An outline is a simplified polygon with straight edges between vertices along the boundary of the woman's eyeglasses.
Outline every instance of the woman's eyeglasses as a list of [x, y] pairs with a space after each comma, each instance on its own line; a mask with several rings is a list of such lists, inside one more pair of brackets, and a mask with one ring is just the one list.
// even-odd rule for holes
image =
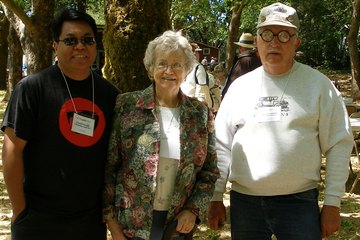
[[94, 37], [87, 36], [80, 39], [78, 39], [74, 37], [68, 37], [61, 40], [57, 40], [56, 42], [62, 42], [67, 46], [76, 46], [80, 41], [83, 45], [90, 46], [96, 43], [96, 41]]
[[296, 35], [296, 33], [291, 35], [288, 31], [284, 30], [280, 31], [279, 33], [275, 34], [270, 30], [264, 30], [263, 32], [259, 34], [263, 40], [263, 41], [267, 42], [271, 42], [275, 36], [277, 36], [279, 41], [283, 43], [285, 43], [289, 41], [292, 37]]
[[179, 71], [183, 69], [183, 65], [179, 63], [175, 63], [170, 65], [168, 65], [164, 63], [160, 63], [156, 65], [155, 68], [160, 71], [164, 71], [168, 69], [169, 68], [173, 71]]

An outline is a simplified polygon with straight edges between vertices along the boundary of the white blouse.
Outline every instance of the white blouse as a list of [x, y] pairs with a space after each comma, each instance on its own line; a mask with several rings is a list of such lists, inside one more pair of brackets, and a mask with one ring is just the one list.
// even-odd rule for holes
[[156, 109], [157, 117], [159, 121], [161, 134], [160, 149], [160, 156], [159, 163], [157, 171], [157, 183], [155, 195], [154, 206], [154, 210], [163, 211], [168, 209], [170, 204], [170, 200], [172, 196], [175, 184], [175, 180], [177, 172], [180, 155], [180, 112], [179, 108], [170, 108], [158, 106]]

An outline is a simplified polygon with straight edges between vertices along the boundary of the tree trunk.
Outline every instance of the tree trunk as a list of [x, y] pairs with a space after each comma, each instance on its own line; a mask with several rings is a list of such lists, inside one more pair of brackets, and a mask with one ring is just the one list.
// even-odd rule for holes
[[25, 55], [28, 74], [31, 74], [50, 66], [52, 62], [51, 25], [55, 7], [55, 0], [42, 1], [42, 0], [32, 0], [31, 12], [26, 14], [24, 9], [22, 9], [12, 1], [8, 0], [2, 0], [1, 4], [11, 25], [16, 31], [21, 43], [22, 50]]
[[227, 71], [229, 71], [233, 65], [236, 52], [236, 46], [234, 42], [238, 41], [239, 32], [239, 28], [240, 24], [241, 14], [243, 10], [248, 3], [248, 1], [241, 1], [235, 5], [232, 11], [232, 14], [229, 26], [229, 32], [227, 40], [226, 49], [226, 60], [225, 67]]
[[22, 46], [28, 62], [27, 68], [28, 74], [31, 74], [41, 70], [51, 65], [53, 52], [51, 38], [52, 40], [51, 31], [52, 33], [51, 26], [55, 8], [55, 0], [41, 1], [43, 0], [33, 0], [32, 3], [33, 13], [30, 18], [31, 18], [32, 26], [26, 26], [25, 32], [25, 38], [21, 40]]
[[9, 100], [9, 98], [17, 82], [21, 80], [22, 76], [22, 57], [23, 53], [22, 51], [20, 42], [17, 33], [13, 27], [10, 27], [10, 31], [8, 36], [9, 46], [9, 75], [8, 79], [7, 90], [4, 100]]
[[105, 52], [105, 64], [103, 70], [104, 77], [115, 84], [123, 92], [138, 90], [147, 87], [150, 83], [147, 73], [143, 64], [143, 58], [148, 42], [156, 37], [166, 30], [170, 28], [170, 17], [169, 19], [170, 5], [169, 0], [141, 0], [137, 1], [125, 0], [107, 0], [105, 14], [105, 26], [104, 30], [103, 41]]
[[[8, 44], [7, 39], [9, 32], [9, 22], [6, 17], [5, 14], [1, 14], [1, 10], [0, 12], [0, 62], [0, 87], [1, 91], [6, 89], [7, 75], [7, 70], [8, 50]], [[1, 5], [0, 8], [1, 9]]]
[[360, 59], [358, 45], [357, 41], [358, 37], [359, 30], [360, 12], [360, 0], [352, 0], [353, 11], [351, 20], [350, 29], [348, 36], [348, 42], [351, 68], [353, 88], [353, 97], [356, 101], [360, 99], [360, 93], [359, 89], [360, 83]]

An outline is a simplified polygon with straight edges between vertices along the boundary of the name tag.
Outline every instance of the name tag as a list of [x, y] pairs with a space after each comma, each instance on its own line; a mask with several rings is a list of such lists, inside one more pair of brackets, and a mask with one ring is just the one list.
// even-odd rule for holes
[[255, 115], [255, 120], [258, 122], [269, 122], [280, 121], [281, 119], [281, 106], [277, 106], [273, 107], [266, 107], [258, 108]]
[[82, 134], [88, 136], [93, 136], [94, 128], [95, 124], [95, 120], [89, 117], [83, 116], [77, 113], [74, 113], [73, 117], [72, 128], [71, 126], [71, 131]]

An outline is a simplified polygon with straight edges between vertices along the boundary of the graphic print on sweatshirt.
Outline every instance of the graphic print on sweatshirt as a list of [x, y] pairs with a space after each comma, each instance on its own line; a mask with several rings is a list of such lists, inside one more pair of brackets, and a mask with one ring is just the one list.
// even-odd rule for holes
[[255, 110], [255, 116], [254, 116], [257, 122], [274, 122], [281, 121], [282, 116], [283, 117], [288, 116], [289, 106], [289, 102], [284, 99], [285, 98], [281, 98], [278, 96], [269, 96], [265, 97], [259, 97], [258, 102], [256, 105]]
[[256, 106], [256, 109], [260, 108], [269, 107], [281, 107], [281, 112], [288, 112], [289, 110], [289, 103], [283, 98], [279, 99], [281, 98], [277, 96], [269, 96], [265, 97], [260, 97], [258, 102]]
[[74, 103], [78, 114], [80, 114], [88, 116], [92, 116], [94, 109], [94, 117], [95, 123], [94, 127], [93, 136], [89, 136], [74, 132], [71, 129], [75, 110], [71, 99], [68, 100], [62, 105], [59, 116], [59, 128], [61, 133], [68, 141], [77, 146], [82, 147], [88, 147], [96, 144], [103, 134], [105, 127], [105, 118], [103, 113], [99, 107], [95, 103], [93, 107], [93, 102], [83, 98], [73, 98]]

